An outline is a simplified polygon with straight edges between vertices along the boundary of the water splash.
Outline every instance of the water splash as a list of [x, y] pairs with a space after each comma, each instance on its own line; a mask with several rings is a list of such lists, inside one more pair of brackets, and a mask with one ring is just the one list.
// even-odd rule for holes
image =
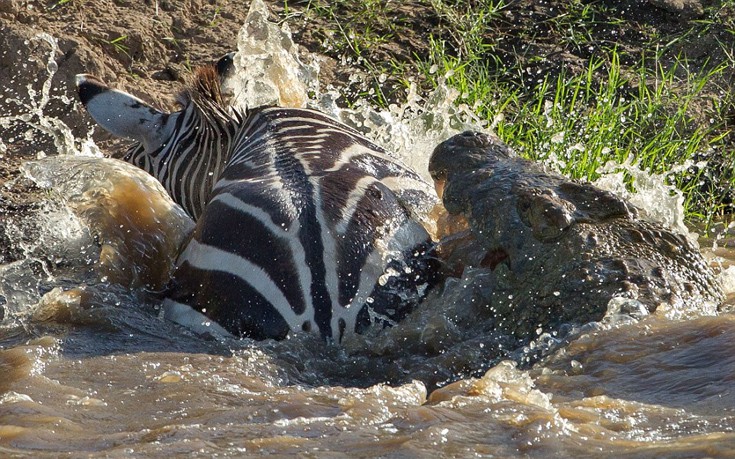
[[[339, 108], [336, 101], [342, 96], [337, 89], [321, 93], [318, 89], [318, 66], [303, 62], [287, 28], [269, 22], [267, 9], [261, 0], [256, 0], [239, 35], [238, 52], [235, 56], [236, 73], [226, 86], [233, 94], [236, 106], [241, 108], [269, 104], [317, 108], [357, 129], [389, 150], [428, 179], [427, 164], [432, 149], [442, 140], [466, 129], [485, 130], [490, 128], [469, 107], [457, 104], [458, 92], [442, 84], [429, 95], [420, 95], [414, 85], [409, 88], [405, 102], [381, 110], [364, 101], [357, 101], [352, 109]], [[477, 271], [445, 286], [442, 297], [431, 300], [410, 326], [399, 326], [375, 339], [367, 336], [354, 350], [381, 349], [387, 354], [402, 355], [408, 359], [426, 352], [428, 346], [437, 365], [425, 367], [427, 372], [440, 368], [460, 371], [462, 366], [476, 369], [478, 362], [488, 363], [506, 355], [502, 336], [492, 333], [496, 314], [481, 300], [489, 294], [482, 290], [492, 283], [485, 278], [493, 273]], [[652, 176], [629, 164], [604, 170], [598, 185], [618, 192], [642, 207], [671, 212], [653, 215], [669, 225], [684, 229], [680, 195], [672, 200], [669, 187], [664, 186], [662, 177]], [[33, 101], [28, 107], [18, 104], [23, 113], [0, 118], [0, 123], [25, 123], [33, 129], [53, 136], [58, 153], [64, 155], [100, 154], [92, 140], [80, 141], [71, 135], [71, 130], [59, 120], [43, 113], [48, 104], [51, 81], [58, 67], [53, 59], [58, 49], [54, 38], [42, 33], [37, 39], [49, 42], [50, 50], [47, 67], [48, 78], [39, 92], [29, 87], [29, 95]], [[53, 179], [29, 165], [28, 171], [39, 185], [59, 189], [69, 204], [78, 208], [93, 205], [94, 199], [109, 200], [109, 192], [74, 188], [90, 178], [64, 176]], [[557, 337], [541, 334], [523, 352], [529, 355], [555, 346]], [[634, 176], [638, 193], [631, 194], [625, 188], [622, 169]], [[68, 171], [80, 165], [60, 162], [48, 166]], [[448, 303], [455, 309], [451, 318], [445, 312]], [[124, 241], [113, 252], [130, 248]], [[52, 224], [45, 229], [61, 234]], [[76, 201], [80, 196], [87, 200], [83, 206]], [[125, 266], [128, 261], [116, 262], [111, 266]], [[426, 376], [425, 380], [437, 380], [431, 376]]]
[[85, 269], [96, 257], [97, 251], [92, 237], [87, 226], [72, 211], [69, 207], [58, 201], [48, 201], [40, 204], [38, 209], [33, 215], [25, 215], [21, 218], [5, 218], [3, 229], [8, 238], [22, 254], [20, 260], [4, 265], [0, 265], [0, 303], [9, 317], [18, 317], [29, 306], [38, 302], [45, 292], [56, 286], [68, 283], [70, 272], [78, 280], [84, 279], [88, 274]]
[[430, 94], [423, 96], [419, 94], [415, 85], [409, 87], [405, 103], [392, 105], [385, 109], [376, 108], [365, 101], [357, 100], [352, 109], [342, 108], [337, 105], [337, 100], [343, 96], [337, 88], [321, 93], [318, 80], [319, 68], [314, 57], [309, 64], [302, 62], [297, 45], [293, 41], [287, 25], [280, 26], [269, 21], [268, 9], [261, 0], [254, 0], [247, 18], [238, 36], [238, 50], [234, 59], [236, 73], [224, 86], [234, 94], [234, 105], [240, 108], [274, 105], [313, 108], [321, 111], [356, 129], [391, 152], [399, 159], [429, 180], [427, 168], [430, 153], [438, 143], [455, 134], [467, 129], [486, 130], [486, 122], [482, 120], [467, 106], [454, 104], [459, 96], [459, 92], [442, 84]]
[[336, 101], [340, 95], [336, 90], [322, 95], [312, 103], [313, 107], [327, 113], [361, 132], [390, 151], [399, 159], [424, 177], [427, 182], [431, 181], [428, 171], [428, 162], [433, 149], [442, 141], [465, 130], [487, 131], [487, 122], [480, 119], [467, 105], [457, 105], [456, 102], [460, 95], [458, 91], [441, 84], [425, 97], [419, 94], [415, 85], [411, 84], [408, 90], [406, 101], [401, 104], [392, 104], [386, 109], [378, 109], [363, 101], [358, 101], [353, 109], [345, 109], [337, 106]]
[[[270, 22], [268, 9], [261, 0], [252, 3], [247, 19], [238, 36], [238, 51], [235, 57], [236, 75], [229, 83], [229, 88], [235, 95], [236, 104], [242, 108], [270, 104], [286, 106], [310, 107], [321, 111], [356, 129], [378, 144], [383, 146], [396, 157], [423, 176], [429, 183], [428, 162], [431, 152], [442, 141], [465, 130], [489, 131], [492, 127], [465, 104], [457, 104], [460, 93], [440, 80], [438, 87], [427, 95], [419, 94], [414, 83], [408, 88], [405, 102], [391, 105], [385, 109], [377, 108], [363, 100], [355, 101], [349, 109], [338, 106], [337, 102], [343, 95], [338, 88], [320, 92], [318, 79], [319, 69], [315, 58], [308, 65], [300, 59], [298, 46], [293, 41], [288, 27]], [[674, 187], [666, 184], [665, 176], [683, 169], [689, 165], [679, 166], [665, 175], [653, 174], [642, 170], [629, 161], [623, 164], [608, 164], [599, 171], [602, 175], [594, 184], [617, 194], [645, 211], [645, 218], [658, 222], [696, 241], [697, 235], [690, 232], [684, 223], [683, 194]], [[624, 174], [633, 178], [636, 191], [632, 193], [626, 188]]]
[[[543, 332], [523, 349], [503, 355], [503, 342], [481, 327], [493, 325], [493, 312], [480, 303], [493, 272], [474, 271], [444, 287], [443, 295], [407, 321], [361, 344], [351, 354], [342, 349], [324, 347], [317, 337], [301, 336], [281, 342], [228, 342], [225, 350], [135, 308], [140, 299], [100, 285], [96, 293], [68, 287], [36, 257], [36, 250], [48, 243], [40, 239], [28, 247], [26, 260], [0, 267], [0, 288], [9, 304], [25, 306], [38, 302], [32, 320], [50, 323], [50, 327], [6, 338], [0, 360], [6, 376], [2, 388], [14, 385], [0, 400], [8, 422], [3, 428], [10, 449], [57, 451], [59, 445], [70, 451], [169, 456], [172, 450], [241, 455], [267, 450], [283, 456], [318, 450], [341, 456], [359, 453], [391, 456], [484, 455], [584, 455], [594, 450], [610, 457], [659, 454], [664, 450], [681, 455], [727, 454], [732, 451], [733, 401], [727, 384], [734, 367], [729, 346], [735, 330], [730, 316], [678, 325], [655, 315], [621, 328], [591, 323], [576, 329], [572, 343]], [[333, 103], [339, 93], [316, 94], [306, 101], [354, 125], [394, 151], [420, 172], [433, 144], [467, 126], [484, 127], [471, 113], [453, 105], [457, 95], [445, 87], [428, 96], [409, 94], [407, 103], [381, 111], [361, 102], [355, 110], [341, 110]], [[38, 183], [57, 190], [55, 199], [77, 206], [84, 198], [91, 205], [110, 197], [81, 185], [91, 177], [72, 177], [77, 158], [67, 157], [26, 168]], [[3, 116], [5, 123], [25, 123], [32, 131], [62, 130], [56, 146], [60, 154], [81, 154], [85, 148], [63, 134], [66, 127], [38, 119], [46, 106], [40, 90], [32, 93], [38, 104], [22, 108], [28, 119]], [[549, 359], [529, 371], [507, 361], [472, 379], [467, 376], [506, 357], [526, 364], [528, 355], [552, 353]], [[67, 246], [63, 218], [44, 230], [59, 235], [58, 245]], [[394, 388], [379, 383], [365, 389], [343, 386], [390, 379], [407, 382]], [[425, 382], [457, 380], [427, 397]], [[611, 319], [625, 319], [632, 309], [615, 303]], [[622, 176], [610, 170], [611, 187], [622, 187]], [[119, 445], [110, 449], [110, 432], [116, 432]], [[57, 340], [35, 337], [42, 334], [64, 336]], [[55, 428], [49, 431], [47, 419], [55, 419]], [[646, 206], [660, 206], [654, 197]], [[64, 323], [75, 325], [60, 333]], [[136, 426], [123, 432], [119, 426]]]
[[[684, 199], [682, 192], [672, 185], [666, 184], [666, 179], [670, 175], [685, 171], [693, 165], [689, 162], [675, 166], [668, 172], [661, 174], [655, 174], [641, 169], [630, 156], [624, 163], [609, 162], [596, 171], [602, 175], [593, 184], [599, 187], [615, 193], [644, 211], [643, 218], [660, 224], [686, 236], [695, 244], [699, 236], [689, 231], [685, 224]], [[627, 187], [625, 179], [626, 175], [631, 178], [635, 192], [630, 191]], [[703, 163], [696, 166], [703, 167]]]
[[[6, 98], [5, 102], [10, 104], [17, 109], [17, 114], [0, 116], [0, 127], [7, 129], [17, 125], [25, 125], [30, 128], [23, 133], [23, 137], [30, 140], [38, 133], [45, 134], [53, 139], [55, 150], [51, 154], [98, 156], [102, 156], [101, 152], [91, 139], [92, 130], [85, 139], [76, 139], [71, 130], [62, 120], [44, 113], [52, 99], [51, 92], [53, 79], [58, 69], [58, 65], [54, 57], [60, 52], [56, 38], [47, 33], [40, 33], [31, 39], [48, 43], [49, 49], [45, 69], [47, 73], [39, 91], [30, 83], [26, 86], [27, 98]], [[72, 105], [77, 103], [64, 96], [59, 96], [65, 104]], [[7, 151], [7, 146], [0, 139], [0, 153]], [[46, 152], [38, 151], [37, 156], [41, 157], [45, 156]]]
[[28, 177], [42, 187], [52, 189], [69, 210], [73, 210], [77, 222], [94, 234], [100, 246], [98, 255], [94, 260], [98, 276], [106, 281], [133, 288], [143, 287], [158, 290], [167, 284], [177, 251], [194, 227], [194, 223], [181, 207], [174, 203], [160, 183], [145, 171], [125, 162], [113, 159], [72, 156], [64, 155], [26, 163], [23, 167]]
[[253, 0], [247, 18], [238, 35], [238, 51], [233, 59], [237, 70], [224, 87], [234, 94], [233, 105], [244, 110], [265, 105], [275, 105], [289, 107], [303, 107], [307, 105], [309, 91], [315, 90], [318, 84], [318, 65], [314, 63], [307, 64], [302, 62], [298, 54], [298, 47], [293, 41], [286, 22], [281, 27], [268, 20], [270, 12], [262, 0]]

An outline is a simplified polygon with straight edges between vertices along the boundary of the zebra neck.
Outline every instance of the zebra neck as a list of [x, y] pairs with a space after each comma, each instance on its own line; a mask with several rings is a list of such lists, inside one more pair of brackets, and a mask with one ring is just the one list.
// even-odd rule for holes
[[213, 185], [218, 179], [230, 159], [233, 139], [239, 123], [237, 118], [226, 117], [221, 113], [205, 112], [193, 104], [175, 118], [171, 117], [173, 124], [170, 137], [154, 152], [145, 152], [142, 146], [132, 150], [126, 157], [127, 160], [149, 172], [160, 181], [173, 200], [183, 208], [194, 220], [198, 219], [210, 197]]

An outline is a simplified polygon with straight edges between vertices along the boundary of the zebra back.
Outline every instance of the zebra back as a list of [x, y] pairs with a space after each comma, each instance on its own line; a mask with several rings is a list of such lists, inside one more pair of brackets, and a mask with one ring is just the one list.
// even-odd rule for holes
[[[282, 337], [295, 330], [316, 330], [327, 339], [340, 341], [346, 331], [362, 332], [372, 323], [393, 324], [405, 316], [433, 283], [436, 266], [429, 236], [391, 189], [412, 182], [423, 183], [418, 176], [390, 158], [385, 151], [352, 130], [316, 111], [273, 107], [250, 112], [236, 135], [230, 160], [216, 184], [190, 244], [180, 258], [178, 276], [180, 280], [178, 302], [197, 305], [226, 328], [255, 338]], [[226, 287], [239, 291], [235, 296], [250, 299], [248, 307], [240, 310], [227, 307], [228, 300], [214, 301], [216, 291]], [[188, 290], [189, 279], [210, 279], [217, 287]]]

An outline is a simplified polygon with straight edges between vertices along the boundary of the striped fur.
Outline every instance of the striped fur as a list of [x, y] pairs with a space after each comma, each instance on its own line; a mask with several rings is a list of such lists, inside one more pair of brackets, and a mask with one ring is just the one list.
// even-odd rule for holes
[[[179, 257], [167, 304], [170, 309], [182, 309], [183, 304], [198, 310], [236, 336], [280, 339], [297, 330], [317, 332], [327, 340], [339, 342], [346, 332], [361, 332], [374, 323], [385, 325], [399, 321], [413, 308], [434, 283], [437, 266], [430, 237], [414, 216], [413, 199], [431, 201], [427, 185], [416, 175], [357, 132], [314, 110], [270, 107], [254, 110], [243, 116], [220, 102], [218, 73], [210, 68], [199, 71], [182, 100], [183, 110], [151, 123], [170, 135], [153, 148], [157, 141], [142, 142], [130, 150], [125, 159], [155, 175], [178, 203], [197, 220], [197, 228]], [[94, 117], [93, 103], [84, 102]]]
[[213, 67], [204, 67], [197, 70], [195, 77], [188, 85], [192, 88], [180, 94], [178, 103], [186, 109], [166, 117], [165, 122], [173, 125], [173, 132], [166, 142], [152, 151], [142, 143], [132, 147], [125, 156], [125, 160], [149, 172], [160, 181], [173, 199], [187, 211], [194, 219], [198, 219], [207, 203], [213, 184], [222, 172], [230, 155], [234, 137], [240, 122], [238, 114], [226, 108], [221, 98], [220, 79]]

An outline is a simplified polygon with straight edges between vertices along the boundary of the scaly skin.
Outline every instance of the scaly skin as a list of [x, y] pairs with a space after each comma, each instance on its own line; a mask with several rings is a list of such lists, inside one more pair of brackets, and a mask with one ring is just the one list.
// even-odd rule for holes
[[604, 316], [613, 297], [635, 300], [621, 302], [627, 306], [652, 312], [663, 304], [675, 308], [715, 308], [723, 299], [723, 293], [712, 271], [695, 246], [685, 237], [656, 224], [638, 219], [636, 209], [617, 196], [588, 184], [572, 181], [537, 164], [519, 157], [498, 139], [481, 133], [465, 132], [443, 142], [433, 152], [428, 168], [445, 207], [450, 214], [467, 220], [473, 237], [487, 252], [484, 265], [494, 269], [495, 278], [490, 305], [497, 313], [500, 326], [519, 336], [529, 336], [539, 328], [546, 330], [564, 323], [582, 323], [599, 320]]

